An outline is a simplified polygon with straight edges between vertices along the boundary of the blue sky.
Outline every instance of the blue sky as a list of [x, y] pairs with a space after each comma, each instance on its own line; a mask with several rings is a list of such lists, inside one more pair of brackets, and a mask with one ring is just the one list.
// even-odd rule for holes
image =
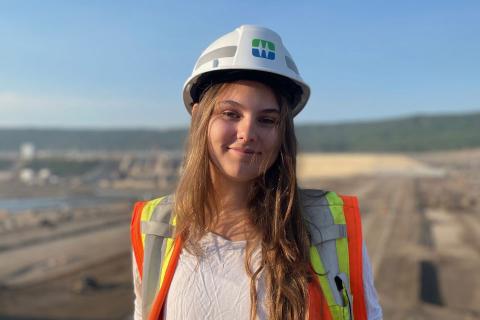
[[190, 116], [185, 112], [181, 97], [182, 87], [200, 53], [215, 39], [242, 24], [256, 24], [266, 26], [278, 32], [295, 60], [304, 79], [312, 88], [311, 99], [302, 113], [295, 118], [297, 123], [327, 123], [396, 117], [422, 113], [429, 114], [480, 110], [480, 1], [474, 1], [265, 1], [29, 1], [0, 1], [0, 127], [127, 128], [167, 128], [188, 126]]

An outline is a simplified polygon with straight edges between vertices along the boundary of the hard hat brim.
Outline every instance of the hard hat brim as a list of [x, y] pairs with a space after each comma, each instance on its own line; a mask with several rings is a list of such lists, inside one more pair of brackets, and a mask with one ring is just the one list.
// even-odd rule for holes
[[304, 83], [280, 74], [275, 73], [268, 69], [263, 70], [260, 68], [253, 69], [249, 66], [244, 68], [238, 67], [234, 69], [230, 68], [220, 69], [209, 71], [189, 78], [184, 85], [183, 98], [186, 109], [191, 114], [193, 105], [199, 101], [206, 89], [215, 84], [227, 82], [232, 82], [240, 80], [249, 80], [261, 82], [269, 86], [278, 93], [286, 98], [292, 110], [293, 116], [297, 115], [304, 107], [310, 95], [310, 87]]

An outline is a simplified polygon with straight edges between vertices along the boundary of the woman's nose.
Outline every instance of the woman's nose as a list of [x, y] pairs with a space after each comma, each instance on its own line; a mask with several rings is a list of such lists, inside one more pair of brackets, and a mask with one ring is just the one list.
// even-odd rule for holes
[[237, 130], [237, 140], [244, 140], [245, 142], [254, 141], [257, 139], [257, 132], [255, 123], [253, 119], [246, 118], [242, 118], [238, 123]]

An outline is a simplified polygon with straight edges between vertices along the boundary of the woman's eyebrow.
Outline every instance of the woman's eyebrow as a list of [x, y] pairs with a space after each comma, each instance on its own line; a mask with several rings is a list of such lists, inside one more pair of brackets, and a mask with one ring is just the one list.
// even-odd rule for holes
[[270, 108], [266, 109], [260, 110], [260, 112], [265, 113], [275, 113], [279, 114], [281, 112], [278, 109], [274, 108]]
[[231, 100], [223, 100], [218, 102], [220, 103], [218, 104], [230, 104], [236, 106], [243, 107], [243, 105], [235, 101]]
[[[229, 104], [240, 107], [244, 107], [242, 104], [237, 102], [233, 100], [223, 100], [218, 102], [220, 103], [218, 104]], [[259, 112], [266, 113], [280, 113], [280, 111], [276, 108], [267, 108], [265, 109], [259, 110]]]

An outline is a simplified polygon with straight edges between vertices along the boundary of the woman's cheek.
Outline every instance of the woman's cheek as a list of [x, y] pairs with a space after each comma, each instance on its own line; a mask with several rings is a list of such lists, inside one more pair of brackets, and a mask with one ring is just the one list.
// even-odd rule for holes
[[271, 129], [265, 131], [262, 136], [264, 137], [264, 144], [266, 144], [266, 146], [273, 148], [277, 148], [279, 144], [279, 134], [277, 129]]

